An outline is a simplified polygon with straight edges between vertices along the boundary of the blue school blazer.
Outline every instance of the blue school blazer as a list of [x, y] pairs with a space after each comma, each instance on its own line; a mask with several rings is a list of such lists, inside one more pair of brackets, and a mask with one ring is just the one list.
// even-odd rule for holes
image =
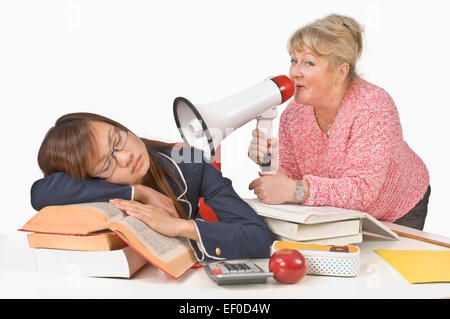
[[[274, 235], [252, 208], [236, 194], [229, 179], [223, 177], [221, 173], [212, 165], [204, 160], [201, 151], [188, 148], [163, 149], [158, 150], [147, 148], [150, 155], [167, 171], [178, 178], [181, 183], [181, 188], [168, 177], [169, 182], [176, 196], [190, 219], [194, 220], [199, 235], [200, 241], [189, 240], [198, 261], [213, 259], [217, 260], [251, 258], [266, 258], [270, 256], [270, 246], [275, 239]], [[90, 202], [107, 202], [112, 198], [132, 199], [132, 187], [128, 185], [113, 184], [98, 178], [83, 180], [74, 179], [64, 173], [56, 173], [35, 182], [31, 189], [31, 203], [34, 209], [39, 210], [45, 206], [70, 204]], [[198, 208], [199, 200], [202, 196], [206, 204], [212, 208], [220, 222], [209, 222], [202, 219]]]

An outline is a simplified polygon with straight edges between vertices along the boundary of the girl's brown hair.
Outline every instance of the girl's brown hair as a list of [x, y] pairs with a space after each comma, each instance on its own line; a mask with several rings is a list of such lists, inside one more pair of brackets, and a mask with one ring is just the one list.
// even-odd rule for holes
[[[63, 116], [58, 119], [55, 124], [47, 133], [41, 145], [38, 155], [38, 163], [45, 176], [58, 172], [63, 172], [72, 177], [78, 179], [94, 178], [88, 174], [88, 167], [95, 161], [98, 156], [95, 146], [95, 140], [92, 130], [91, 121], [97, 121], [104, 122], [130, 132], [126, 127], [115, 121], [103, 116], [91, 113], [71, 113]], [[186, 214], [176, 198], [167, 178], [168, 175], [180, 188], [180, 182], [171, 173], [167, 171], [149, 155], [150, 165], [148, 170], [143, 180], [143, 184], [160, 192], [171, 198], [179, 215], [184, 218], [188, 218]], [[146, 139], [141, 139], [147, 147], [155, 149], [156, 151], [164, 148], [172, 148], [172, 144]]]

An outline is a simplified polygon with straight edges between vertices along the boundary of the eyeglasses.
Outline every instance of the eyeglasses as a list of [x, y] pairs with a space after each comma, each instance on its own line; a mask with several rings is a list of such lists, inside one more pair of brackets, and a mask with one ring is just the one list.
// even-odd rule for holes
[[123, 150], [126, 144], [128, 136], [128, 131], [121, 128], [117, 128], [117, 132], [113, 145], [112, 150], [110, 154], [103, 165], [98, 175], [99, 178], [106, 179], [110, 177], [115, 169], [117, 165], [117, 160], [114, 155], [115, 152]]

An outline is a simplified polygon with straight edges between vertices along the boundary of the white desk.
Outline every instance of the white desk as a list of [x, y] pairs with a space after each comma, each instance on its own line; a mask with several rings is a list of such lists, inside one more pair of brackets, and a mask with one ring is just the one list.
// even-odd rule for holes
[[[384, 240], [366, 237], [361, 245], [361, 272], [359, 277], [351, 278], [316, 276], [308, 275], [299, 283], [291, 285], [281, 284], [270, 278], [266, 284], [234, 286], [218, 286], [209, 279], [203, 269], [192, 269], [175, 281], [149, 264], [142, 269], [131, 279], [94, 278], [38, 273], [34, 271], [34, 262], [26, 240], [26, 234], [0, 234], [0, 298], [164, 298], [239, 299], [243, 298], [247, 299], [332, 298], [435, 298], [450, 297], [450, 283], [410, 284], [386, 262], [373, 251], [377, 249], [413, 249], [446, 250], [447, 248], [403, 237], [398, 241]], [[253, 260], [267, 271], [268, 259]]]

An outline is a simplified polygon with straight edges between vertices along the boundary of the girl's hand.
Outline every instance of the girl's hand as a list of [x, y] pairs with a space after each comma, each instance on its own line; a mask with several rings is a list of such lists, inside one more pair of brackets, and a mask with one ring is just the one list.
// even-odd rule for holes
[[198, 241], [199, 239], [197, 231], [193, 221], [183, 219], [169, 215], [165, 210], [151, 204], [144, 204], [139, 202], [119, 199], [113, 199], [109, 202], [116, 207], [124, 211], [130, 216], [134, 217], [140, 220], [156, 232], [169, 237], [178, 237], [180, 236], [189, 238]]
[[139, 184], [133, 185], [134, 189], [134, 199], [139, 202], [145, 204], [150, 204], [158, 207], [166, 211], [171, 217], [179, 218], [179, 215], [172, 200], [167, 196], [147, 186]]

